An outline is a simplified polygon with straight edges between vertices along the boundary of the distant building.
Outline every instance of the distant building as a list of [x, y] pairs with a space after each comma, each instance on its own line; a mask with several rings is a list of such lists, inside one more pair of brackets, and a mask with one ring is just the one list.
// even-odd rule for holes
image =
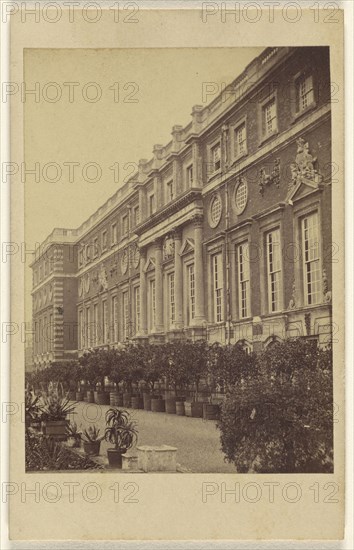
[[152, 160], [139, 160], [139, 171], [86, 221], [77, 229], [55, 229], [42, 245], [32, 264], [33, 282], [34, 364], [39, 365], [70, 359], [90, 348], [114, 346], [129, 339], [147, 339], [153, 342], [187, 338], [242, 344], [247, 350], [258, 350], [278, 339], [296, 336], [313, 337], [324, 343], [331, 333], [332, 248], [331, 243], [331, 120], [329, 50], [326, 46], [299, 48], [268, 48], [258, 57], [208, 106], [193, 106], [191, 122], [185, 127], [172, 126], [172, 139], [166, 146], [154, 145]]

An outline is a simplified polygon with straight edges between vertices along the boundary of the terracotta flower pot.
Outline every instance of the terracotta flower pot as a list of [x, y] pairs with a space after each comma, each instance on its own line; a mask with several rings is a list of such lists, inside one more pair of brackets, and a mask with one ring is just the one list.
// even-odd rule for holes
[[144, 410], [151, 411], [151, 395], [146, 393], [143, 396], [143, 398]]
[[110, 392], [110, 405], [113, 407], [122, 407], [123, 405], [123, 398], [122, 394], [116, 391], [112, 391], [114, 392]]
[[158, 397], [152, 397], [151, 402], [151, 410], [154, 412], [165, 412], [165, 402], [162, 398]]
[[121, 449], [109, 448], [111, 449], [107, 449], [107, 458], [108, 456], [109, 465], [111, 468], [115, 468], [122, 469], [122, 455], [126, 453], [126, 449]]
[[95, 456], [99, 455], [101, 441], [96, 441], [90, 442], [84, 441], [84, 450], [86, 455], [91, 456]]
[[201, 418], [203, 417], [203, 403], [201, 402], [185, 402], [185, 415], [190, 417]]
[[57, 421], [46, 421], [42, 424], [44, 424], [44, 433], [48, 436], [59, 441], [67, 441], [67, 432], [68, 420], [59, 420]]
[[218, 420], [219, 418], [220, 413], [220, 409], [219, 405], [207, 403], [203, 403], [203, 419], [206, 420]]
[[110, 403], [110, 397], [109, 393], [105, 392], [95, 392], [95, 403], [99, 405], [109, 405]]
[[130, 393], [123, 393], [123, 406], [127, 408], [131, 408], [131, 397], [132, 397]]
[[176, 414], [176, 398], [174, 397], [170, 397], [165, 399], [165, 407], [166, 413], [171, 414]]
[[94, 397], [94, 391], [92, 390], [88, 390], [87, 393], [87, 402], [89, 403], [93, 403], [95, 402]]
[[143, 398], [139, 396], [132, 396], [131, 399], [131, 407], [135, 409], [143, 409], [144, 407], [144, 405]]
[[76, 401], [83, 401], [84, 399], [84, 393], [80, 391], [81, 392], [76, 392], [75, 397]]
[[184, 401], [176, 401], [176, 414], [180, 416], [184, 416], [185, 414], [185, 405]]

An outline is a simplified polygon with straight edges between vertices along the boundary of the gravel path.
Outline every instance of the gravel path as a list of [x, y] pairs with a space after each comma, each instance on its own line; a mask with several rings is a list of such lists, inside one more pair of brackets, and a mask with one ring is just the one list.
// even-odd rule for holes
[[[160, 445], [164, 444], [177, 447], [177, 462], [183, 468], [192, 472], [203, 473], [235, 473], [235, 466], [224, 462], [224, 456], [220, 449], [220, 442], [219, 431], [216, 427], [216, 422], [193, 418], [133, 409], [128, 409], [138, 424], [138, 445]], [[103, 436], [105, 426], [104, 415], [110, 406], [100, 406], [92, 404], [80, 403], [77, 408], [74, 417], [75, 422], [84, 428], [92, 424], [98, 425]], [[101, 444], [101, 453], [105, 453], [107, 448], [112, 446], [104, 441]]]

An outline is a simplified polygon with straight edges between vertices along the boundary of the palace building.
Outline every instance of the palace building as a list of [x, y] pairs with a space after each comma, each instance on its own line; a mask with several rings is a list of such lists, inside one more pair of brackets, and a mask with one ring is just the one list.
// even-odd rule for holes
[[174, 339], [205, 339], [225, 344], [240, 342], [245, 349], [257, 351], [279, 339], [300, 336], [316, 339], [324, 345], [331, 335], [331, 272], [332, 254], [331, 231], [331, 112], [329, 47], [279, 48], [266, 48], [224, 91], [206, 106], [193, 106], [190, 123], [186, 127], [172, 126], [172, 139], [165, 145], [153, 145], [153, 158], [139, 160], [138, 171], [77, 229], [54, 229], [35, 254], [31, 265], [33, 272], [33, 359], [35, 367], [71, 359], [90, 349], [115, 346], [128, 340], [168, 341]]

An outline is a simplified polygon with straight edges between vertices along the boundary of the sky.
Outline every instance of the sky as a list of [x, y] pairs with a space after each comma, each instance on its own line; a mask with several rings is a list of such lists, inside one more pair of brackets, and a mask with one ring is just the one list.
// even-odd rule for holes
[[[262, 52], [262, 48], [179, 48], [147, 49], [26, 49], [24, 56], [24, 90], [36, 90], [36, 94], [27, 94], [24, 104], [25, 168], [30, 171], [37, 165], [38, 177], [28, 172], [25, 176], [25, 237], [28, 248], [43, 241], [55, 227], [76, 228], [116, 191], [133, 172], [140, 158], [152, 158], [153, 144], [165, 144], [170, 141], [172, 126], [178, 124], [185, 126], [189, 123], [192, 105], [207, 105], [217, 94], [205, 95], [205, 88], [220, 90], [240, 74], [247, 64]], [[31, 271], [26, 265], [26, 319], [31, 317]]]

